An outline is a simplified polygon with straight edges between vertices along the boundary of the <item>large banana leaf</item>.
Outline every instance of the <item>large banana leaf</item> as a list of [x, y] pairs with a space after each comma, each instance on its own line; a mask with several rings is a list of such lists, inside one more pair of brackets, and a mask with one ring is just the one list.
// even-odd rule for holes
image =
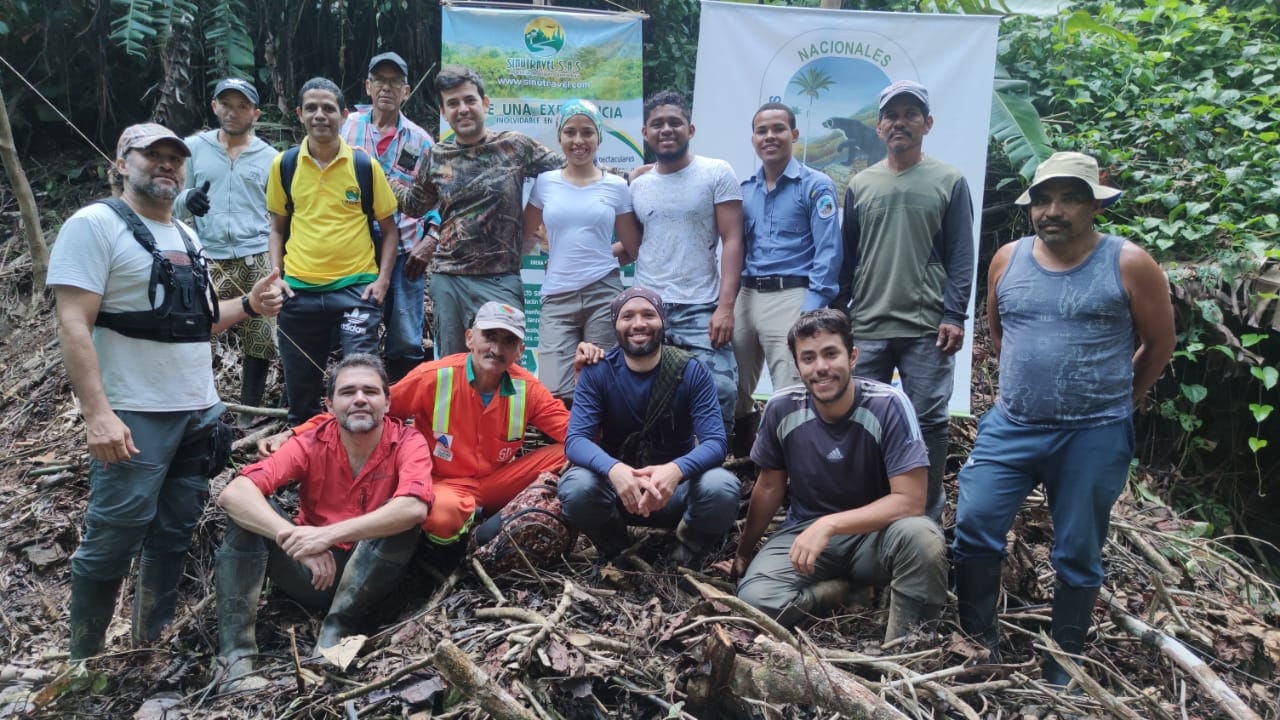
[[1012, 165], [1024, 179], [1029, 181], [1040, 162], [1052, 154], [1041, 120], [1028, 95], [1028, 84], [1024, 81], [1011, 78], [1003, 66], [997, 64], [992, 97], [990, 133]]

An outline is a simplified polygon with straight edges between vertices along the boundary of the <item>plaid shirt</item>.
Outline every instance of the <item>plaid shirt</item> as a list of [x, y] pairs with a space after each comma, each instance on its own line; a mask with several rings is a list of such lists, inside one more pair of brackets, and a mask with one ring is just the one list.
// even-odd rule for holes
[[[377, 126], [372, 120], [372, 110], [370, 106], [358, 105], [356, 112], [349, 115], [342, 126], [341, 135], [350, 146], [362, 148], [378, 161], [389, 181], [397, 180], [411, 186], [428, 155], [427, 150], [435, 143], [428, 132], [401, 113], [399, 117], [396, 134], [384, 153], [378, 155], [377, 148], [380, 137]], [[396, 212], [396, 221], [400, 231], [400, 253], [407, 253], [423, 235], [426, 224], [439, 224], [439, 214], [433, 210], [420, 219]]]

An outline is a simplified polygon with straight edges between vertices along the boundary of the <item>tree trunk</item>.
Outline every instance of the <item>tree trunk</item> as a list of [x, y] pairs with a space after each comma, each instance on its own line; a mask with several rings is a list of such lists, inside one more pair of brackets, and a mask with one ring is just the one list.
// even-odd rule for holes
[[20, 210], [23, 228], [32, 262], [32, 309], [38, 308], [44, 293], [49, 260], [49, 252], [44, 240], [39, 218], [38, 208], [31, 188], [18, 157], [2, 89], [0, 89], [0, 159], [15, 191]]

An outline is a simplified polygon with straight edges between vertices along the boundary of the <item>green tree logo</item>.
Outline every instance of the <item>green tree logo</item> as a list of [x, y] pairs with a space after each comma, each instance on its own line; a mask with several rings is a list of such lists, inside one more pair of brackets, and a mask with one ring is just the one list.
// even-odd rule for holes
[[806, 115], [806, 135], [802, 157], [802, 162], [807, 162], [807, 151], [811, 136], [810, 132], [812, 123], [812, 104], [820, 95], [834, 84], [834, 80], [826, 73], [814, 67], [810, 67], [792, 78], [791, 84], [797, 86], [802, 94], [809, 98], [808, 111]]
[[529, 52], [537, 56], [548, 56], [557, 54], [562, 50], [565, 42], [564, 31], [561, 25], [553, 19], [546, 17], [539, 17], [534, 19], [526, 26], [524, 34], [525, 45]]

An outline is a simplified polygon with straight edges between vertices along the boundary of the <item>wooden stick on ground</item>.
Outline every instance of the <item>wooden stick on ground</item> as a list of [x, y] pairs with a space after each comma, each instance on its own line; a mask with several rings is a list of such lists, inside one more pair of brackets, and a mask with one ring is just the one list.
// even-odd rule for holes
[[557, 624], [562, 621], [571, 606], [573, 587], [571, 581], [565, 580], [564, 585], [564, 590], [556, 608], [543, 626], [526, 645], [518, 663], [522, 666], [527, 665], [538, 645], [543, 642]]
[[1109, 605], [1113, 621], [1120, 627], [1141, 640], [1143, 644], [1158, 650], [1192, 676], [1208, 694], [1215, 698], [1230, 717], [1236, 720], [1261, 720], [1259, 716], [1201, 659], [1180, 642], [1127, 613], [1116, 601], [1113, 595], [1104, 588], [1100, 594], [1103, 600]]
[[477, 703], [489, 716], [498, 720], [539, 720], [536, 715], [522, 707], [513, 696], [495, 682], [460, 649], [448, 640], [441, 640], [433, 656], [433, 664], [452, 686]]
[[755, 621], [768, 633], [778, 640], [794, 647], [799, 646], [795, 635], [764, 613], [736, 597], [699, 581], [686, 571], [682, 573], [684, 577], [704, 598], [722, 603], [739, 613]]
[[1142, 720], [1141, 716], [1127, 706], [1104, 688], [1077, 664], [1076, 660], [1062, 649], [1055, 641], [1042, 631], [1040, 639], [1041, 645], [1035, 646], [1049, 652], [1061, 668], [1067, 672], [1082, 689], [1106, 708], [1111, 716], [1131, 720]]

